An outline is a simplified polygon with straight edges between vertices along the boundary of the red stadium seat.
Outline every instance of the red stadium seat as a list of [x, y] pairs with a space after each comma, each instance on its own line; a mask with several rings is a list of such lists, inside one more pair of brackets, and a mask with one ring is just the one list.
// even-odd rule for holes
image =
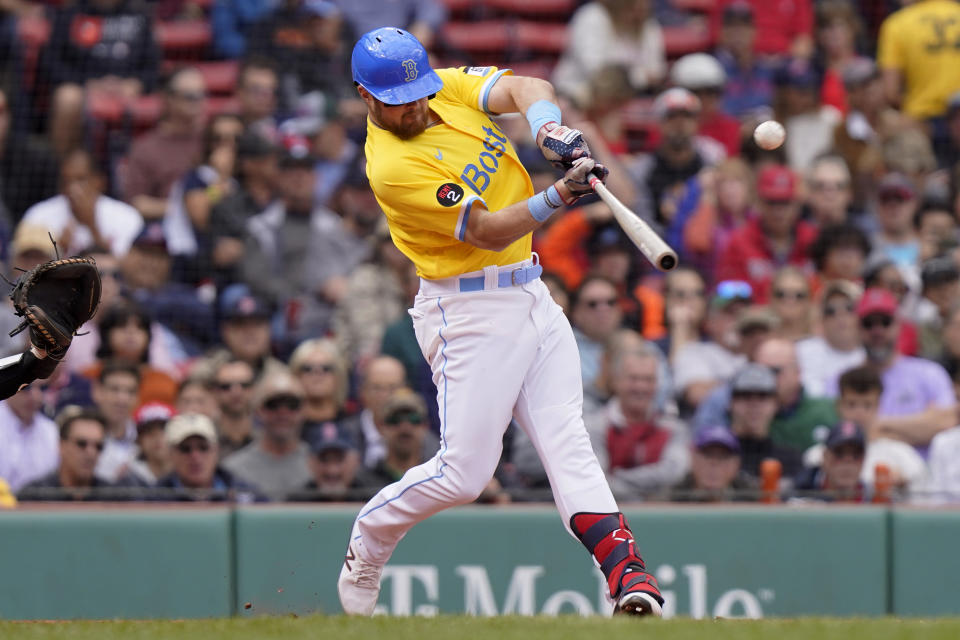
[[516, 41], [519, 48], [532, 50], [543, 53], [560, 54], [566, 47], [568, 36], [567, 26], [563, 24], [546, 24], [534, 21], [521, 21], [516, 24]]
[[543, 79], [549, 79], [552, 74], [555, 63], [551, 60], [535, 60], [523, 62], [511, 63], [503, 65], [514, 71], [515, 75], [522, 76], [528, 76]]
[[151, 128], [159, 121], [163, 111], [163, 98], [158, 94], [152, 94], [139, 97], [130, 104], [129, 109], [132, 123], [135, 130], [140, 131]]
[[448, 48], [472, 52], [492, 52], [497, 51], [504, 52], [510, 47], [510, 36], [508, 23], [504, 21], [483, 21], [474, 23], [460, 22], [449, 22], [442, 28], [442, 37]]
[[[239, 62], [234, 60], [199, 62], [189, 64], [198, 70], [204, 78], [207, 90], [210, 94], [219, 95], [232, 94], [234, 93], [239, 70]], [[166, 61], [164, 66], [174, 67], [179, 66], [175, 61]]]
[[479, 8], [484, 2], [484, 0], [441, 0], [442, 4], [446, 6], [450, 13], [466, 13], [473, 9]]
[[120, 124], [126, 109], [126, 104], [120, 97], [95, 91], [87, 92], [86, 99], [86, 109], [88, 117], [109, 126]]
[[155, 30], [157, 41], [162, 49], [165, 57], [202, 57], [210, 43], [212, 39], [211, 27], [206, 20], [192, 20], [190, 21], [175, 21], [157, 22]]
[[577, 3], [573, 0], [484, 0], [486, 6], [513, 15], [558, 16], [568, 17]]
[[708, 51], [712, 46], [712, 40], [709, 32], [704, 25], [699, 24], [690, 26], [684, 25], [663, 28], [664, 44], [667, 57], [673, 59], [690, 53]]
[[671, 4], [674, 9], [694, 13], [710, 13], [716, 6], [718, 0], [672, 0]]

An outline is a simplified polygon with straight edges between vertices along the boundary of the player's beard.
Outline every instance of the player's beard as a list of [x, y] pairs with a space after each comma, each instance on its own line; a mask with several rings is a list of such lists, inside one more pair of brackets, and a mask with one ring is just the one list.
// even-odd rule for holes
[[415, 137], [420, 134], [426, 129], [429, 109], [425, 107], [422, 109], [415, 109], [403, 112], [396, 123], [387, 123], [381, 106], [378, 115], [379, 124], [384, 128], [403, 140], [408, 140]]

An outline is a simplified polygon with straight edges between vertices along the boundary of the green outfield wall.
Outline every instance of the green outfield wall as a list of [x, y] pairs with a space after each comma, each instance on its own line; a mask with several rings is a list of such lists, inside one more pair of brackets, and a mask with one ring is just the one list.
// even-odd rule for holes
[[[197, 617], [339, 613], [335, 585], [355, 507], [253, 506], [236, 508], [83, 508], [0, 511], [0, 618], [16, 619]], [[667, 615], [710, 617], [933, 615], [960, 614], [960, 512], [858, 507], [656, 507], [626, 510], [642, 549], [665, 594]], [[384, 574], [380, 611], [400, 615], [466, 612], [477, 615], [520, 614], [607, 613], [602, 578], [581, 546], [566, 533], [554, 509], [545, 505], [507, 508], [466, 507], [444, 512], [413, 529], [401, 544]]]

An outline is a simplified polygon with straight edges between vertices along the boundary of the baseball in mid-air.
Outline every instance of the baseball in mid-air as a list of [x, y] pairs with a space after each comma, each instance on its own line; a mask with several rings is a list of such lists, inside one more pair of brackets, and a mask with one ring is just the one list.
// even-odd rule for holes
[[757, 126], [754, 132], [754, 140], [760, 148], [767, 150], [772, 150], [781, 146], [785, 140], [786, 132], [782, 124], [774, 120], [769, 120], [761, 123]]

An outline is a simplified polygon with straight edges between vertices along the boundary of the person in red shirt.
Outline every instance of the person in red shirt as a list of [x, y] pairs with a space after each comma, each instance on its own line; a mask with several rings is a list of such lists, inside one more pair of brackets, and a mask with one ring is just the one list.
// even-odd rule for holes
[[673, 84], [691, 91], [700, 99], [701, 107], [699, 118], [699, 134], [722, 143], [728, 157], [738, 156], [741, 145], [741, 130], [739, 120], [724, 112], [722, 99], [726, 80], [726, 73], [718, 60], [712, 55], [705, 53], [693, 53], [682, 57], [673, 64], [670, 75]]
[[757, 191], [759, 199], [759, 214], [733, 233], [717, 264], [717, 280], [743, 280], [749, 282], [753, 288], [755, 303], [764, 304], [768, 301], [772, 276], [779, 267], [789, 264], [797, 267], [809, 275], [812, 271], [812, 264], [809, 257], [809, 248], [817, 236], [817, 229], [805, 221], [799, 220], [800, 204], [797, 195], [797, 179], [793, 171], [783, 165], [767, 165], [760, 172], [757, 183]]
[[655, 346], [646, 342], [641, 346], [627, 349], [613, 355], [610, 364], [610, 385], [613, 392], [613, 398], [596, 413], [585, 416], [585, 422], [594, 449], [615, 494], [628, 499], [667, 489], [680, 480], [689, 469], [689, 437], [683, 423], [671, 417], [657, 413], [655, 398], [658, 386], [659, 362]]
[[757, 29], [757, 38], [754, 46], [757, 53], [772, 55], [789, 55], [799, 57], [809, 57], [813, 51], [813, 13], [811, 0], [716, 0], [711, 16], [711, 32], [714, 36], [714, 42], [720, 28], [722, 16], [727, 6], [734, 5], [748, 5], [752, 8]]

